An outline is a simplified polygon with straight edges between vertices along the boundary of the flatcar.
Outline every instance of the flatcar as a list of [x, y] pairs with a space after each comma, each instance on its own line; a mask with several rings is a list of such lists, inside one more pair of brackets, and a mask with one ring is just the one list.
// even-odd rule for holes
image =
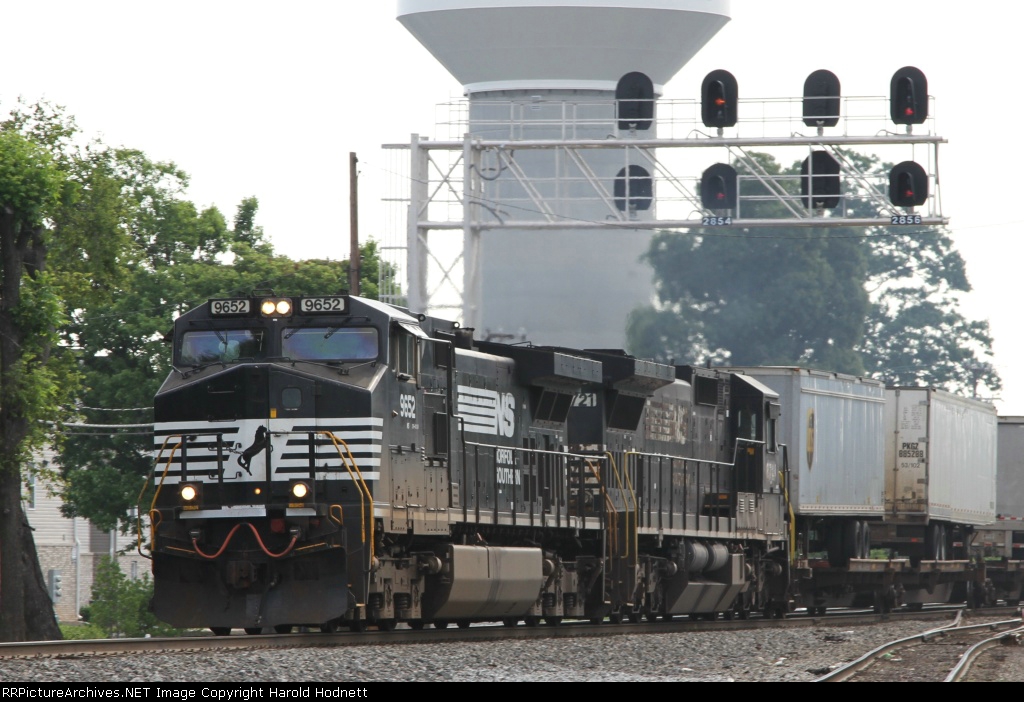
[[777, 393], [750, 376], [707, 368], [662, 365], [610, 351], [591, 351], [479, 342], [456, 324], [357, 296], [253, 296], [209, 300], [173, 321], [173, 369], [155, 397], [155, 470], [148, 519], [157, 617], [179, 627], [207, 627], [220, 636], [238, 627], [250, 633], [315, 626], [322, 630], [467, 625], [476, 622], [555, 624], [568, 617], [598, 622], [696, 616], [746, 616], [753, 610], [779, 616], [792, 606], [790, 590], [791, 541], [777, 423], [781, 412]]

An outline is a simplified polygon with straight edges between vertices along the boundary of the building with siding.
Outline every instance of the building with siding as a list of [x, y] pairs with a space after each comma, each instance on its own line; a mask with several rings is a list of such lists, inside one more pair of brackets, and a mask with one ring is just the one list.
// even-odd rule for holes
[[[150, 574], [150, 562], [137, 554], [135, 538], [112, 532], [102, 532], [85, 519], [64, 517], [59, 510], [63, 502], [41, 472], [29, 470], [26, 475], [26, 485], [23, 497], [23, 506], [31, 527], [44, 579], [49, 585], [52, 573], [57, 572], [62, 576], [62, 595], [54, 605], [58, 620], [65, 622], [77, 621], [81, 608], [90, 602], [95, 574], [103, 556], [116, 556], [123, 572], [132, 580]], [[52, 451], [46, 450], [37, 460], [37, 469], [50, 469], [56, 460]]]

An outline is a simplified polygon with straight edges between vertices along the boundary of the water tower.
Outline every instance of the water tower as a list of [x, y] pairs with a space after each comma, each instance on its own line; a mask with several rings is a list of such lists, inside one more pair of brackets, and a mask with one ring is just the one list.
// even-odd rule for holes
[[[653, 95], [730, 20], [729, 0], [398, 0], [398, 19], [463, 86], [469, 102], [468, 131], [473, 138], [503, 142], [488, 162], [474, 164], [475, 191], [466, 197], [476, 204], [466, 214], [478, 219], [466, 227], [480, 236], [465, 234], [466, 277], [463, 295], [463, 321], [476, 329], [476, 337], [590, 348], [622, 348], [625, 343], [625, 322], [630, 311], [653, 300], [651, 269], [639, 261], [653, 236], [649, 230], [628, 228], [630, 219], [654, 218], [654, 200], [630, 197], [645, 185], [631, 176], [648, 172], [635, 162], [629, 141], [656, 138], [656, 121], [624, 124], [619, 118], [615, 91], [626, 74], [642, 73], [653, 86]], [[542, 145], [559, 141], [618, 140], [623, 147], [564, 151]]]

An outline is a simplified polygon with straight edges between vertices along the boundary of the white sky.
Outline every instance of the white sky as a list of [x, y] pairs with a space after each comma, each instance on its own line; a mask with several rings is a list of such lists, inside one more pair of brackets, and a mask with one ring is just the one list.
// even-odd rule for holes
[[[193, 177], [188, 196], [200, 206], [217, 205], [230, 221], [241, 198], [254, 195], [261, 201], [259, 218], [279, 252], [295, 258], [348, 256], [348, 154], [355, 151], [360, 161], [360, 235], [370, 238], [382, 224], [368, 219], [382, 196], [387, 175], [381, 144], [407, 142], [411, 133], [434, 135], [436, 104], [461, 96], [461, 87], [396, 20], [396, 0], [293, 0], [287, 3], [258, 0], [35, 0], [5, 3], [0, 48], [0, 109], [9, 109], [20, 94], [30, 101], [44, 97], [69, 109], [88, 136], [145, 151], [152, 159], [172, 160]], [[997, 405], [1002, 415], [1024, 415], [1024, 331], [1012, 282], [1020, 275], [1022, 205], [1013, 201], [1012, 168], [1021, 161], [1021, 142], [1009, 118], [1018, 116], [1022, 93], [1015, 79], [1021, 65], [1024, 3], [1008, 0], [950, 5], [922, 0], [859, 0], [845, 3], [817, 0], [732, 0], [732, 20], [666, 87], [666, 98], [698, 99], [700, 82], [709, 70], [723, 67], [737, 76], [741, 98], [797, 96], [809, 72], [825, 67], [840, 77], [843, 95], [885, 96], [894, 70], [915, 64], [927, 74], [937, 132], [950, 141], [940, 148], [942, 211], [948, 217], [974, 289], [966, 303], [968, 315], [991, 321], [997, 364], [1005, 386]]]

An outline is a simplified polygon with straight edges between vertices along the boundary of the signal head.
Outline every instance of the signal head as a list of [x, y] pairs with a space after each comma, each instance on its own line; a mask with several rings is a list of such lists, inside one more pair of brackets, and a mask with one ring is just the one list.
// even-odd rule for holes
[[727, 71], [719, 69], [709, 73], [704, 79], [701, 90], [701, 98], [702, 120], [705, 126], [720, 128], [735, 126], [738, 120], [738, 86], [735, 77]]
[[928, 104], [927, 79], [921, 70], [912, 66], [907, 66], [896, 71], [892, 77], [890, 87], [890, 118], [896, 124], [909, 125], [925, 123], [928, 115]]
[[895, 205], [903, 207], [912, 207], [924, 205], [929, 195], [928, 176], [923, 167], [914, 161], [906, 161], [897, 165], [890, 171], [889, 180], [889, 195], [891, 202]]

